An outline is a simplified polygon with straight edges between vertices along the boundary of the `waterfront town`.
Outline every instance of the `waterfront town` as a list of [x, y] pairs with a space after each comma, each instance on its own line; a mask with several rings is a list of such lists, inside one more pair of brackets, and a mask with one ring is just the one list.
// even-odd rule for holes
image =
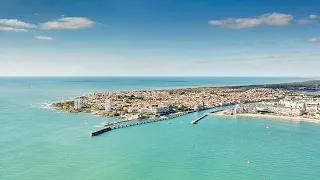
[[289, 90], [266, 88], [249, 88], [244, 86], [242, 87], [219, 87], [197, 88], [176, 89], [168, 90], [133, 91], [119, 92], [98, 92], [75, 98], [74, 100], [61, 102], [52, 104], [52, 108], [63, 110], [74, 113], [80, 112], [91, 113], [95, 115], [110, 117], [118, 117], [125, 120], [142, 119], [154, 119], [166, 115], [170, 115], [180, 113], [185, 113], [198, 111], [211, 108], [237, 104], [242, 103], [248, 103], [273, 101], [277, 101], [285, 97], [292, 92]]
[[266, 102], [266, 101], [250, 104], [243, 104], [241, 103], [237, 104], [232, 108], [216, 113], [216, 114], [221, 115], [261, 115], [267, 116], [288, 117], [314, 119], [320, 119], [320, 97], [316, 96], [301, 94], [291, 94], [279, 100], [275, 101], [270, 101]]

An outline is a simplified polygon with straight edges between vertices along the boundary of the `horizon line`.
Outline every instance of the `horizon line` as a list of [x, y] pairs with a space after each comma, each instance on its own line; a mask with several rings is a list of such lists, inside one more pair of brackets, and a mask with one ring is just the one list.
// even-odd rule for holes
[[86, 77], [99, 77], [103, 78], [114, 77], [127, 77], [125, 78], [132, 77], [172, 77], [200, 77], [198, 78], [205, 77], [213, 77], [211, 78], [218, 77], [223, 78], [223, 77], [227, 78], [231, 77], [229, 78], [320, 78], [320, 76], [164, 76], [153, 75], [145, 76], [139, 75], [131, 76], [127, 75], [103, 76], [95, 76], [91, 75], [83, 76], [76, 76], [78, 75], [73, 76], [69, 76], [69, 75], [64, 76], [56, 75], [58, 76], [44, 75], [38, 75], [32, 76], [34, 75], [28, 76], [22, 76], [18, 75], [20, 76], [0, 76], [0, 78], [42, 78], [40, 77], [47, 78], [60, 78], [67, 77], [71, 78], [73, 77], [77, 78]]

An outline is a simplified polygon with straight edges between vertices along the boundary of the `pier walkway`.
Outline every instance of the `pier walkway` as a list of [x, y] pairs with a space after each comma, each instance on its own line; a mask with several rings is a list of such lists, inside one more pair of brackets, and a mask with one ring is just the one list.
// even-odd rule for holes
[[195, 124], [199, 121], [209, 115], [208, 114], [207, 112], [206, 114], [205, 114], [202, 116], [191, 122], [191, 124]]
[[[155, 122], [167, 120], [182, 116], [184, 116], [184, 115], [196, 112], [197, 111], [190, 111], [188, 112], [180, 113], [166, 116], [166, 117], [155, 119], [151, 119], [131, 120], [127, 120], [116, 122], [103, 123], [102, 129], [95, 131], [91, 131], [90, 136], [97, 136], [106, 132], [116, 129], [129, 127], [136, 126], [144, 124], [154, 123]], [[218, 112], [223, 110], [216, 110], [205, 114], [202, 116], [191, 122], [191, 124], [197, 124], [197, 122], [206, 117], [209, 113], [213, 113]], [[204, 109], [205, 110], [211, 109], [214, 108], [228, 106], [233, 104], [228, 103], [230, 104], [221, 105]]]
[[203, 115], [190, 123], [192, 124], [196, 124], [201, 120], [207, 116], [211, 113], [214, 113], [222, 111], [223, 110], [216, 110], [211, 112], [210, 112]]
[[110, 123], [105, 125], [104, 128], [101, 129], [96, 131], [91, 131], [90, 136], [97, 136], [106, 132], [116, 129], [129, 127], [136, 126], [144, 124], [154, 123], [155, 122], [167, 120], [171, 119], [188, 114], [189, 113], [178, 113], [180, 114], [176, 114], [165, 117], [164, 118], [152, 119], [131, 120], [127, 120], [123, 121]]

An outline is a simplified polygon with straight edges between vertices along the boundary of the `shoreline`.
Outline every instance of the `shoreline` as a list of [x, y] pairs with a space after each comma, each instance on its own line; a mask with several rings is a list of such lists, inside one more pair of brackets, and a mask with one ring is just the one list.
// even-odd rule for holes
[[299, 121], [303, 121], [316, 123], [320, 123], [320, 119], [311, 118], [301, 117], [296, 117], [284, 116], [274, 115], [258, 114], [241, 114], [233, 115], [217, 114], [212, 114], [210, 115], [217, 116], [225, 116], [242, 117], [247, 117], [256, 118], [254, 117], [261, 118], [268, 118], [282, 120]]
[[[171, 115], [180, 112], [189, 113], [195, 111], [215, 108], [216, 107], [222, 107], [239, 103], [253, 103], [267, 101], [274, 101], [285, 96], [297, 93], [300, 86], [305, 87], [304, 91], [315, 90], [313, 83], [310, 79], [309, 81], [300, 81], [292, 83], [261, 84], [259, 85], [237, 85], [206, 87], [208, 86], [198, 87], [180, 87], [176, 89], [172, 88], [165, 88], [162, 90], [140, 90], [108, 92], [98, 92], [81, 95], [83, 96], [78, 96], [73, 100], [54, 103], [48, 105], [53, 109], [66, 111], [70, 113], [78, 113], [82, 112], [105, 117], [118, 117], [121, 119], [143, 118], [152, 119], [159, 117], [159, 114]], [[301, 120], [316, 121], [310, 118], [298, 118]], [[309, 82], [309, 86], [303, 85]], [[320, 90], [320, 86], [316, 88]], [[274, 116], [277, 118], [282, 117]]]

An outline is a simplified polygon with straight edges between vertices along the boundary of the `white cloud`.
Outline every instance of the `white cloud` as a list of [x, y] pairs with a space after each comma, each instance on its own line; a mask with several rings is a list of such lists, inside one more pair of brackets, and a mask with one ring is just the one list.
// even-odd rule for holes
[[64, 17], [57, 20], [51, 21], [41, 24], [41, 28], [49, 30], [50, 29], [74, 29], [91, 28], [94, 23], [94, 22], [87, 18], [83, 17]]
[[296, 21], [298, 24], [311, 24], [316, 22], [317, 21], [306, 19], [300, 19]]
[[41, 40], [53, 40], [53, 38], [46, 36], [35, 36], [36, 39]]
[[217, 26], [219, 26], [227, 28], [232, 28], [239, 29], [244, 28], [253, 27], [264, 24], [273, 25], [286, 25], [290, 23], [294, 18], [293, 16], [289, 14], [275, 13], [271, 13], [269, 14], [265, 14], [257, 17], [251, 18], [230, 18], [222, 20], [213, 20], [209, 21], [209, 24]]
[[311, 42], [319, 42], [320, 44], [320, 38], [313, 38], [308, 40]]
[[318, 16], [316, 15], [310, 15], [306, 18], [301, 19], [297, 20], [296, 19], [296, 23], [301, 24], [310, 24], [315, 23], [318, 21], [314, 20], [318, 18]]
[[223, 25], [223, 21], [217, 20], [212, 20], [208, 22], [210, 23], [208, 24], [217, 25]]
[[261, 16], [261, 17], [267, 24], [274, 25], [286, 25], [290, 23], [294, 18], [293, 16], [289, 14], [273, 13], [271, 14], [266, 14]]
[[37, 26], [35, 25], [20, 21], [16, 19], [0, 19], [0, 25], [9, 26], [17, 27], [30, 28], [36, 28]]
[[315, 19], [319, 17], [316, 15], [309, 15], [310, 20], [311, 19]]
[[17, 28], [7, 27], [0, 26], [0, 31], [6, 31], [21, 32], [28, 32], [28, 30], [24, 29]]

